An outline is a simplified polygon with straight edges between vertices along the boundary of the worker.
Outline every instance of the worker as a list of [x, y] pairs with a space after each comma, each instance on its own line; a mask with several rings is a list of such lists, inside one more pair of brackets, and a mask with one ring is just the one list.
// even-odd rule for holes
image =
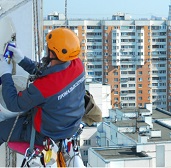
[[[55, 141], [72, 137], [79, 127], [85, 110], [84, 106], [85, 84], [85, 76], [84, 67], [81, 60], [78, 57], [81, 49], [80, 46], [80, 42], [76, 34], [71, 30], [67, 28], [56, 28], [47, 34], [46, 38], [47, 46], [47, 56], [45, 60], [47, 65], [34, 81], [29, 84], [28, 88], [17, 93], [12, 77], [12, 64], [8, 64], [1, 55], [0, 68], [0, 75], [2, 82], [2, 93], [7, 109], [13, 112], [22, 112], [15, 126], [14, 125], [15, 118], [6, 119], [5, 121], [0, 122], [0, 144], [7, 141], [9, 135], [12, 128], [14, 127], [14, 129], [10, 138], [10, 141], [20, 141], [29, 142], [31, 137], [32, 123], [36, 131], [35, 144], [42, 145], [44, 138], [49, 137]], [[24, 56], [19, 48], [10, 46], [8, 49], [13, 52], [13, 60], [26, 71], [31, 74], [35, 71], [36, 67], [35, 62]]]

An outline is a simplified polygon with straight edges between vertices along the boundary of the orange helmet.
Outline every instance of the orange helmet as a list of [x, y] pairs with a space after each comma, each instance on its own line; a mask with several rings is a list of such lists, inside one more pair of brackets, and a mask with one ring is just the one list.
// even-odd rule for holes
[[67, 61], [72, 60], [78, 58], [78, 56], [80, 52], [80, 42], [76, 34], [71, 30], [67, 28], [56, 28], [47, 34], [46, 39], [48, 49], [53, 50], [51, 51], [55, 52], [55, 53], [59, 60], [63, 61]]

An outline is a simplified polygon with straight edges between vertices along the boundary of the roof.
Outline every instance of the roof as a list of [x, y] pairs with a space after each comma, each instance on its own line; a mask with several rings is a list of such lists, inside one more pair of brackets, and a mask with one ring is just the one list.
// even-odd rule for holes
[[135, 112], [138, 113], [149, 112], [151, 111], [145, 108], [138, 108], [140, 109], [134, 108], [123, 108], [121, 109], [117, 109], [120, 111], [124, 113], [130, 113]]
[[119, 147], [113, 148], [109, 147], [107, 148], [93, 148], [94, 151], [99, 154], [102, 158], [110, 160], [113, 159], [122, 159], [120, 158], [124, 159], [123, 158], [127, 159], [134, 158], [134, 159], [136, 158], [140, 158], [149, 157], [144, 153], [140, 152], [138, 153], [136, 152], [136, 148], [134, 147]]
[[[171, 129], [165, 125], [163, 125], [156, 120], [163, 119], [163, 121], [167, 120], [171, 118], [171, 114], [162, 112], [161, 110], [153, 109], [153, 111], [152, 115], [150, 115], [152, 118], [153, 126], [152, 130], [160, 130], [161, 132], [161, 137], [151, 137], [147, 139], [147, 142], [158, 142], [167, 141], [171, 141], [170, 135], [171, 133]], [[135, 119], [127, 120], [125, 120], [113, 122], [112, 123], [118, 127], [136, 127], [138, 128], [142, 126], [146, 126], [150, 125], [146, 123], [139, 118]], [[124, 134], [129, 137], [138, 142], [138, 138], [139, 132], [121, 132]], [[124, 111], [134, 112], [133, 110], [129, 109], [124, 109]], [[147, 133], [150, 134], [150, 133], [151, 132]], [[136, 111], [135, 108], [134, 110]], [[156, 122], [154, 122], [155, 120]]]
[[153, 109], [152, 118], [155, 119], [163, 119], [166, 118], [164, 119], [171, 118], [171, 115], [167, 114], [155, 109]]
[[124, 120], [120, 121], [112, 122], [113, 124], [119, 127], [135, 127], [135, 126], [139, 127], [143, 126], [147, 126], [150, 125], [146, 123], [135, 119], [131, 119], [133, 120]]
[[[158, 142], [169, 141], [171, 142], [170, 134], [171, 130], [171, 129], [165, 127], [157, 123], [153, 123], [153, 130], [161, 130], [161, 137], [149, 137], [151, 138], [147, 139], [147, 142]], [[131, 132], [127, 133], [123, 133], [134, 140], [138, 142], [138, 137], [139, 133], [138, 132], [134, 132], [130, 133]]]

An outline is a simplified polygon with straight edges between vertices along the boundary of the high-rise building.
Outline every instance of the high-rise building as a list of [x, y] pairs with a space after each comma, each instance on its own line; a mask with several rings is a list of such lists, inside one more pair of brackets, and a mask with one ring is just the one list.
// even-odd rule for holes
[[[170, 70], [171, 72], [170, 59], [171, 37], [171, 21], [164, 19], [159, 20], [154, 17], [150, 20], [146, 19], [142, 20], [132, 20], [131, 17], [123, 13], [118, 13], [113, 15], [111, 20], [84, 20], [78, 19], [72, 20], [68, 20], [68, 27], [74, 31], [78, 36], [81, 42], [82, 50], [80, 57], [83, 61], [85, 65], [86, 76], [87, 82], [95, 82], [105, 84], [109, 84], [111, 87], [111, 104], [113, 108], [128, 107], [145, 107], [143, 105], [151, 103], [155, 107], [166, 109], [171, 111], [171, 79]], [[53, 20], [44, 19], [44, 25], [45, 35], [53, 29], [61, 26], [65, 27], [65, 19]]]

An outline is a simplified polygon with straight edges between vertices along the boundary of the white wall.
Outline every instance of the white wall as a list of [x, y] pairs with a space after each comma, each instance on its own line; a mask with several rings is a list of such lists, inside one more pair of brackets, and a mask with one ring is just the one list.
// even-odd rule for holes
[[[23, 6], [22, 6], [14, 11], [13, 11], [8, 15], [11, 17], [14, 24], [16, 30], [17, 46], [22, 50], [23, 54], [24, 55], [30, 58], [34, 57], [33, 54], [33, 40], [34, 42], [33, 35], [33, 22], [32, 1], [29, 2]], [[28, 76], [26, 72], [22, 70], [18, 65], [17, 68], [17, 74], [19, 75], [23, 75], [27, 77]]]
[[90, 91], [89, 92], [93, 95], [95, 101], [98, 106], [102, 111], [102, 117], [108, 117], [109, 115], [109, 109], [111, 109], [111, 95], [110, 86], [108, 85], [104, 85], [96, 83], [89, 83], [91, 84], [86, 84], [86, 89]]
[[151, 156], [152, 157], [152, 161], [153, 167], [156, 167], [156, 161], [157, 163], [156, 156], [157, 156], [156, 152], [157, 146], [163, 145], [165, 149], [164, 158], [165, 160], [164, 161], [165, 167], [171, 167], [171, 161], [170, 157], [171, 153], [171, 140], [170, 142], [168, 141], [166, 142], [155, 143], [141, 144], [137, 144], [137, 152], [144, 151], [148, 154], [147, 155]]

